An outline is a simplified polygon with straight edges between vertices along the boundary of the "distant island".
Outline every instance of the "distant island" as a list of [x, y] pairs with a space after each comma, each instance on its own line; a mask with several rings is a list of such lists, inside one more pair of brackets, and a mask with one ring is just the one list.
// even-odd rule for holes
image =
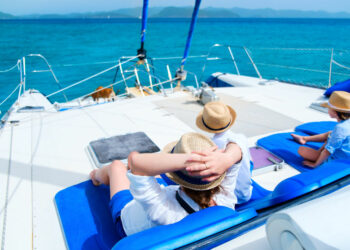
[[[199, 10], [199, 18], [350, 18], [350, 13], [344, 12], [331, 13], [324, 11], [310, 11], [288, 10], [276, 10], [267, 8], [265, 9], [253, 9], [233, 8], [229, 9], [208, 7]], [[120, 18], [141, 18], [142, 8], [138, 7], [139, 8], [129, 8], [110, 11], [81, 13], [59, 14], [42, 14], [20, 15], [17, 16], [6, 13], [0, 12], [0, 19], [97, 19]], [[193, 7], [154, 7], [149, 9], [149, 18], [191, 18]]]

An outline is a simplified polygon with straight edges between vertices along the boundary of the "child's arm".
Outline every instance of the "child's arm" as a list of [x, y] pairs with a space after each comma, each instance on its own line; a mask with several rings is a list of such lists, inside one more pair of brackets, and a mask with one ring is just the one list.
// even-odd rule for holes
[[212, 181], [218, 178], [225, 172], [234, 164], [238, 162], [242, 159], [242, 152], [240, 147], [235, 143], [229, 143], [226, 147], [225, 151], [219, 150], [214, 151], [198, 152], [194, 152], [198, 155], [193, 155], [190, 159], [190, 161], [193, 161], [193, 164], [189, 164], [189, 165], [186, 169], [191, 175], [198, 176], [209, 176], [202, 180], [208, 181]]
[[160, 153], [154, 154], [156, 153], [142, 153], [132, 152], [128, 158], [128, 164], [130, 169], [132, 173], [136, 175], [149, 176], [155, 176], [163, 173], [177, 171], [185, 168], [185, 164], [190, 158], [190, 154], [178, 154]]
[[323, 149], [320, 154], [318, 158], [315, 162], [307, 161], [308, 160], [304, 161], [303, 160], [303, 164], [309, 167], [315, 168], [316, 167], [317, 167], [323, 163], [330, 155], [329, 151], [327, 149]]

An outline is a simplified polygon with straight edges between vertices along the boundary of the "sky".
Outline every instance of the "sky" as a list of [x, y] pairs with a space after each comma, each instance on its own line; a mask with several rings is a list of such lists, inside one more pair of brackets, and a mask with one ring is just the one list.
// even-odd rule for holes
[[[142, 6], [143, 0], [0, 0], [0, 11], [16, 15], [31, 14], [42, 14], [57, 13], [59, 14], [77, 12], [84, 12], [105, 11], [114, 10], [122, 8], [130, 8]], [[350, 12], [350, 0], [202, 0], [201, 8], [207, 7], [228, 8], [236, 7], [253, 9], [264, 8], [270, 8], [280, 10], [284, 9], [305, 10], [312, 10], [316, 11], [321, 10], [331, 12], [342, 12], [340, 11]], [[194, 4], [194, 0], [149, 0], [150, 7], [167, 6], [191, 6]]]

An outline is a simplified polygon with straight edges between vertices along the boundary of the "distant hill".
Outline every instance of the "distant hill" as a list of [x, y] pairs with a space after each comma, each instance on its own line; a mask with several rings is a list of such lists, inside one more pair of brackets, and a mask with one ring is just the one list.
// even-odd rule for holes
[[240, 17], [251, 18], [350, 18], [350, 13], [344, 12], [332, 13], [324, 11], [310, 11], [288, 10], [276, 10], [267, 8], [265, 9], [250, 9], [236, 8], [232, 8], [231, 11], [238, 14]]
[[15, 17], [13, 15], [1, 12], [0, 13], [0, 19], [11, 19]]
[[[157, 14], [150, 16], [150, 18], [191, 18], [193, 10], [193, 7], [166, 7]], [[200, 9], [198, 15], [199, 18], [235, 18], [239, 17], [239, 16], [231, 11], [232, 10], [213, 8], [203, 8], [205, 9]]]
[[85, 19], [94, 19], [115, 18], [133, 18], [133, 16], [126, 15], [118, 12], [119, 11], [111, 11], [107, 12], [95, 12], [81, 13], [61, 14], [48, 14], [42, 15], [44, 14], [39, 14], [27, 15], [19, 16], [16, 18], [25, 19], [66, 19], [70, 18]]
[[[265, 9], [252, 9], [234, 8], [228, 9], [208, 7], [200, 9], [199, 14], [199, 18], [278, 18], [350, 18], [350, 13], [344, 12], [332, 13], [324, 11], [309, 11], [287, 10], [276, 10], [267, 8]], [[136, 8], [127, 8], [110, 11], [93, 12], [83, 13], [57, 14], [37, 14], [17, 16], [1, 12], [0, 13], [0, 19], [65, 19], [69, 18], [86, 19], [124, 18], [140, 18], [142, 15], [142, 10], [141, 6]], [[192, 16], [193, 6], [189, 6], [185, 7], [155, 7], [149, 8], [148, 14], [149, 18], [189, 18]]]

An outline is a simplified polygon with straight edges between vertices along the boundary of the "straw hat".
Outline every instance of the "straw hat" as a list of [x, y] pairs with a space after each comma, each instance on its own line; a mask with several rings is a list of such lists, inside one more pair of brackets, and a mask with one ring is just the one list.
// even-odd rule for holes
[[[186, 133], [177, 141], [170, 143], [164, 147], [163, 152], [170, 153], [190, 153], [194, 151], [203, 151], [215, 146], [215, 143], [205, 136], [198, 133]], [[199, 191], [208, 190], [212, 189], [220, 185], [226, 174], [224, 174], [214, 181], [211, 182], [203, 181], [201, 176], [190, 176], [186, 170], [181, 170], [165, 174], [171, 179], [171, 180], [180, 185], [190, 189]]]
[[322, 107], [330, 108], [336, 111], [342, 112], [345, 113], [350, 113], [350, 93], [343, 91], [334, 91], [331, 95], [328, 102], [324, 103], [321, 104]]
[[218, 133], [223, 132], [229, 129], [233, 125], [236, 118], [236, 112], [229, 106], [221, 102], [210, 102], [205, 105], [203, 110], [198, 114], [196, 121], [196, 125], [201, 129], [207, 132], [214, 133]]

